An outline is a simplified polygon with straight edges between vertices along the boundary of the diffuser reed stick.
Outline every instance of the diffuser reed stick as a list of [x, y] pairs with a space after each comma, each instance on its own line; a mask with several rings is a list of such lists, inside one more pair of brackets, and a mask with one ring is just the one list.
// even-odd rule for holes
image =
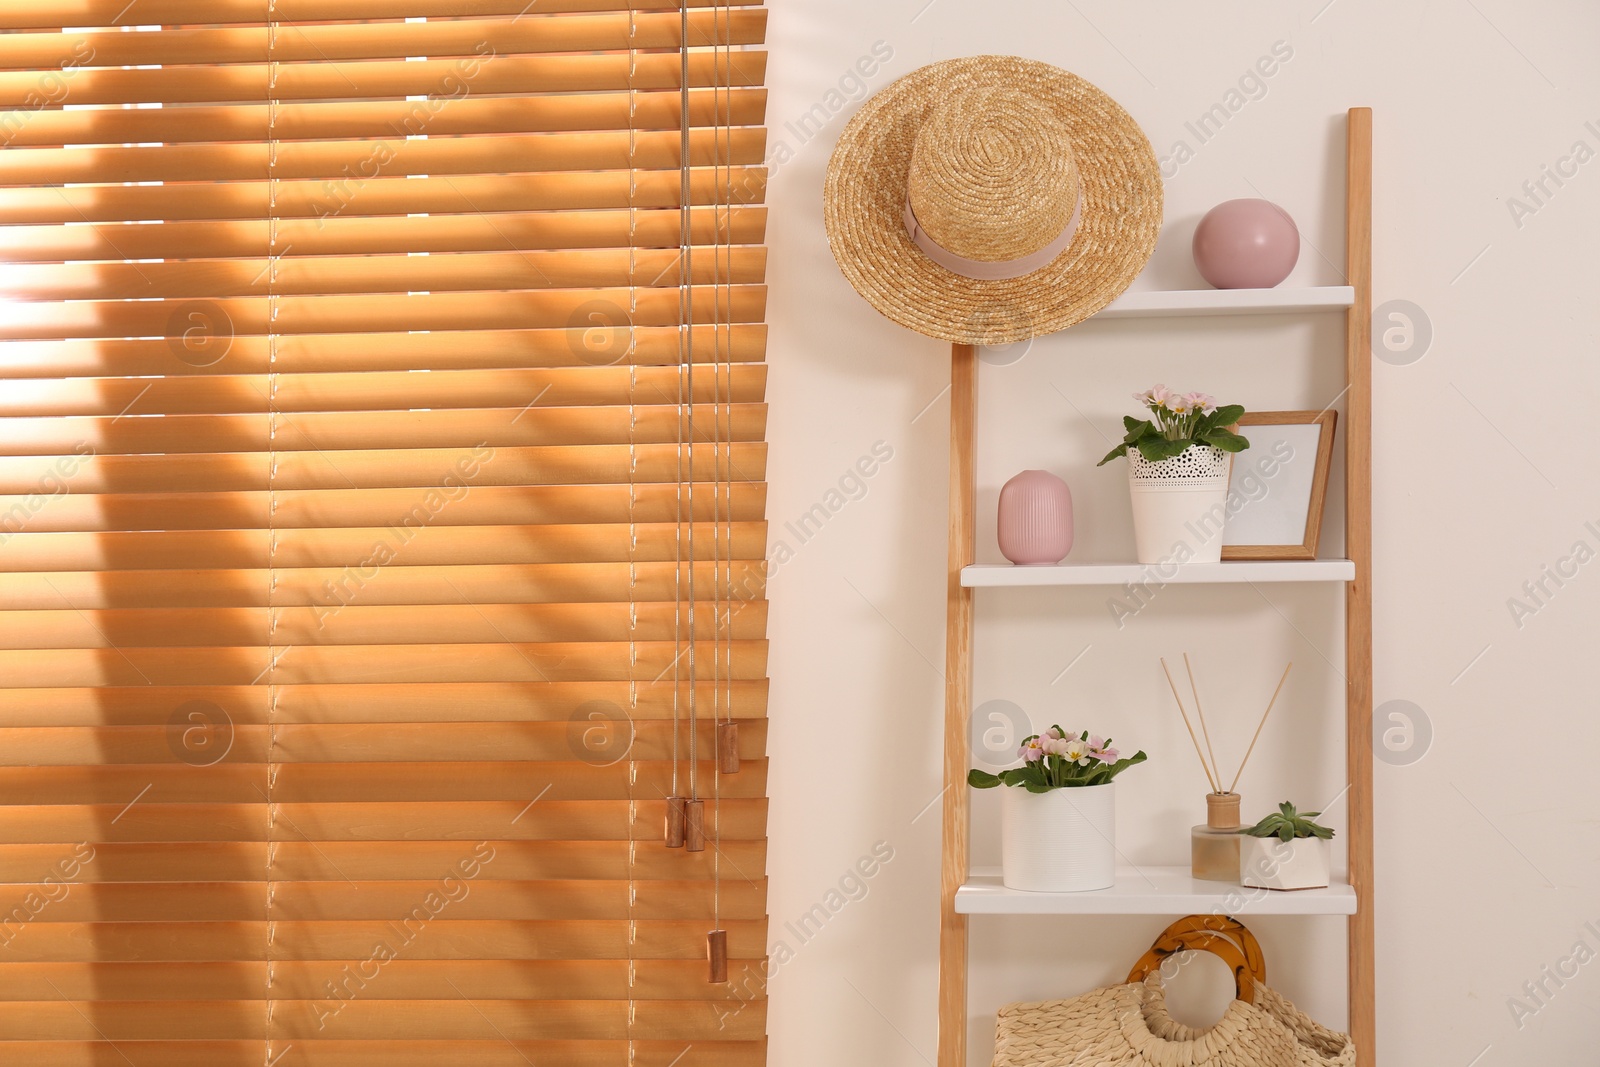
[[1292, 660], [1286, 667], [1267, 707], [1230, 787], [1229, 792], [1233, 791], [1252, 753], [1258, 739], [1292, 668]]
[[[1206, 747], [1210, 757], [1211, 763], [1216, 775], [1216, 780], [1220, 783], [1220, 767], [1215, 755], [1199, 696], [1189, 655], [1186, 651], [1183, 656], [1197, 710], [1197, 714], [1206, 743]], [[1221, 792], [1219, 787], [1216, 792]]]
[[1198, 738], [1188, 717], [1165, 660], [1163, 657], [1160, 661], [1186, 727], [1193, 743], [1202, 766], [1214, 793], [1220, 793], [1221, 791], [1217, 781], [1207, 763]]

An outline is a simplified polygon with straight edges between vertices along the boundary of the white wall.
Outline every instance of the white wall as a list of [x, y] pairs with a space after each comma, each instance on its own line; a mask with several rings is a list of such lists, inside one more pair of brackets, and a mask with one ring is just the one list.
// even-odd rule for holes
[[[1293, 284], [1335, 283], [1342, 258], [1342, 140], [1346, 107], [1372, 105], [1376, 130], [1375, 301], [1410, 300], [1432, 321], [1432, 348], [1410, 365], [1375, 364], [1376, 699], [1420, 706], [1434, 731], [1423, 759], [1377, 763], [1379, 1047], [1385, 1064], [1591, 1063], [1600, 985], [1600, 963], [1531, 1000], [1522, 988], [1584, 943], [1600, 952], [1600, 824], [1596, 820], [1595, 647], [1600, 561], [1533, 602], [1521, 588], [1583, 543], [1600, 551], [1600, 504], [1589, 415], [1595, 408], [1600, 160], [1535, 202], [1521, 188], [1581, 142], [1600, 152], [1600, 7], [1577, 0], [1338, 0], [1120, 4], [1107, 0], [771, 0], [771, 147], [785, 146], [771, 189], [771, 548], [787, 547], [772, 583], [771, 937], [782, 961], [771, 984], [771, 1064], [930, 1064], [934, 1058], [939, 832], [938, 794], [945, 557], [948, 347], [887, 323], [856, 296], [833, 266], [821, 224], [821, 185], [831, 145], [856, 105], [848, 72], [883, 41], [871, 91], [934, 59], [986, 52], [1023, 54], [1077, 71], [1123, 103], [1165, 157], [1182, 138], [1196, 153], [1167, 180], [1167, 232], [1141, 287], [1195, 286], [1186, 246], [1197, 217], [1221, 199], [1262, 194], [1290, 210], [1307, 240]], [[1339, 593], [1333, 589], [1173, 589], [1119, 631], [1097, 591], [982, 592], [975, 701], [1010, 699], [1041, 721], [1105, 730], [1153, 758], [1121, 779], [1120, 845], [1137, 862], [1181, 864], [1206, 786], [1160, 676], [1157, 657], [1195, 654], [1222, 750], [1239, 753], [1285, 660], [1296, 666], [1241, 789], [1249, 813], [1285, 797], [1316, 806], [1343, 788]], [[1131, 524], [1120, 465], [1093, 468], [1133, 391], [1156, 382], [1206, 390], [1256, 409], [1323, 407], [1338, 391], [1343, 347], [1338, 319], [1095, 323], [1038, 342], [1014, 365], [983, 368], [979, 558], [993, 558], [994, 495], [1012, 472], [1042, 466], [1065, 476], [1077, 496], [1080, 559], [1127, 558]], [[972, 924], [972, 1063], [988, 1063], [994, 1008], [1011, 1000], [1076, 993], [1120, 978], [1163, 921], [985, 919]], [[1344, 1024], [1342, 920], [1257, 920], [1275, 985], [1328, 1024]], [[1282, 40], [1294, 54], [1206, 145], [1184, 129]], [[807, 942], [787, 929], [881, 841], [894, 856]], [[804, 544], [784, 526], [817, 503], [880, 441], [893, 456]], [[977, 796], [974, 858], [998, 863], [995, 797]], [[808, 143], [787, 126], [818, 103], [839, 113]], [[1538, 610], [1513, 618], [1510, 597]]]

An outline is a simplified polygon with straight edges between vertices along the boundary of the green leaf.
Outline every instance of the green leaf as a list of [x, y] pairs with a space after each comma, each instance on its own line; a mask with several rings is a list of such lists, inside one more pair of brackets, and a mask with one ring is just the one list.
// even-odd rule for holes
[[1281, 815], [1273, 813], [1260, 820], [1257, 824], [1241, 831], [1250, 836], [1265, 838], [1277, 835], [1283, 820]]
[[1127, 455], [1128, 444], [1122, 444], [1111, 450], [1096, 466], [1102, 466], [1116, 458], [1120, 458]]
[[1029, 793], [1041, 794], [1051, 792], [1050, 786], [1028, 782], [1025, 787]]
[[982, 789], [993, 788], [1002, 784], [1002, 777], [975, 768], [969, 771], [968, 781], [970, 787]]
[[1233, 404], [1219, 407], [1209, 418], [1215, 425], [1223, 427], [1230, 426], [1236, 423], [1247, 412], [1242, 405]]
[[1189, 449], [1195, 442], [1190, 439], [1181, 439], [1177, 440], [1163, 440], [1161, 444], [1165, 454], [1163, 458], [1171, 458], [1181, 455]]
[[1088, 786], [1103, 784], [1111, 779], [1111, 775], [1107, 765], [1102, 764], [1088, 769], [1083, 779], [1083, 785]]
[[1106, 767], [1106, 781], [1111, 780], [1127, 768], [1146, 761], [1149, 756], [1142, 750], [1137, 752], [1132, 756], [1121, 759]]
[[1202, 442], [1225, 452], [1234, 453], [1244, 451], [1250, 447], [1248, 439], [1230, 432], [1224, 429], [1215, 429], [1203, 433], [1199, 438]]
[[1005, 771], [999, 776], [1002, 783], [1012, 787], [1024, 785], [1028, 779], [1030, 764], [1023, 767], [1013, 768]]
[[1155, 426], [1149, 420], [1142, 420], [1126, 415], [1123, 420], [1126, 432], [1124, 443], [1132, 443], [1142, 436], [1155, 433]]
[[1138, 450], [1145, 459], [1153, 463], [1181, 454], [1192, 443], [1188, 441], [1177, 442], [1169, 441], [1162, 438], [1147, 438], [1140, 440], [1137, 444]]
[[1294, 806], [1288, 801], [1280, 803], [1279, 808], [1285, 818], [1292, 819], [1295, 817], [1296, 813]]

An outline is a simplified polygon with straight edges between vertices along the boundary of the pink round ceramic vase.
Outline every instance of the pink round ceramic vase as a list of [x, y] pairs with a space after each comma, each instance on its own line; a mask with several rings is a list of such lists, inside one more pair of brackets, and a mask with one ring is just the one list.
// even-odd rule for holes
[[1203, 217], [1194, 234], [1192, 249], [1197, 268], [1206, 281], [1220, 289], [1271, 288], [1282, 282], [1296, 265], [1300, 248], [1298, 229], [1288, 214], [1276, 205], [1262, 199], [1235, 199], [1217, 205]]
[[1074, 537], [1072, 498], [1068, 485], [1060, 478], [1046, 471], [1029, 470], [1020, 473], [1005, 483], [1000, 493], [997, 530], [1000, 551], [1012, 563], [1024, 565], [1042, 565], [1058, 563], [1070, 552]]

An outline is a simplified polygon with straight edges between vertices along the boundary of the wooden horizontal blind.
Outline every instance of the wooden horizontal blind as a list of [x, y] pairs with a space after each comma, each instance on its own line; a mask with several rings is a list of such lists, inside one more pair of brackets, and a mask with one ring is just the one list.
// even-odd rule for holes
[[[764, 52], [765, 11], [755, 3], [691, 0], [686, 43], [676, 2], [592, 0], [11, 0], [0, 7], [0, 740], [0, 1062], [60, 1066], [563, 1064], [573, 1067], [743, 1067], [764, 1063], [765, 845]], [[690, 685], [702, 706], [739, 723], [740, 771], [717, 777], [710, 716], [697, 727], [714, 846], [696, 854], [663, 847], [661, 829]], [[680, 63], [688, 45], [691, 274], [680, 251]], [[735, 981], [707, 981], [706, 931], [727, 930]], [[683, 658], [691, 586], [704, 653], [690, 680]]]

